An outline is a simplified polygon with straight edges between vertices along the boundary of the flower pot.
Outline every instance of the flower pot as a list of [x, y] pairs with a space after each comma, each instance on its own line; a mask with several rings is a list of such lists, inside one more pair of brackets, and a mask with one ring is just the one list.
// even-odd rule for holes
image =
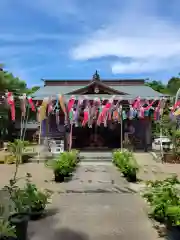
[[37, 220], [41, 218], [44, 213], [44, 209], [43, 208], [39, 209], [35, 208], [32, 208], [30, 212], [30, 220]]
[[17, 238], [11, 237], [0, 237], [0, 240], [17, 240]]
[[163, 156], [163, 161], [166, 163], [175, 163], [176, 161], [176, 156], [173, 156], [175, 155], [171, 152], [172, 153], [164, 153]]
[[56, 173], [54, 173], [55, 175], [55, 182], [64, 182], [64, 175]]
[[27, 238], [27, 231], [29, 216], [27, 214], [23, 214], [17, 213], [18, 214], [11, 215], [9, 218], [10, 223], [14, 226], [15, 226], [16, 234], [17, 238], [15, 239], [20, 240], [26, 240]]
[[129, 182], [136, 182], [137, 181], [137, 177], [136, 174], [131, 174], [127, 176], [126, 177]]

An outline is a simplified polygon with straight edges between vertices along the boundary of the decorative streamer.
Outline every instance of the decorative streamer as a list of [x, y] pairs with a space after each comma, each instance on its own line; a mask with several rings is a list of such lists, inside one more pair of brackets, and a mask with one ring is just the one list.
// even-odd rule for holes
[[21, 113], [21, 116], [24, 117], [25, 117], [26, 113], [26, 112], [27, 98], [25, 92], [20, 98]]
[[180, 101], [177, 101], [173, 106], [171, 110], [171, 112], [175, 112], [175, 111], [179, 106], [180, 108]]
[[99, 98], [97, 98], [95, 104], [96, 108], [95, 106], [95, 112], [93, 120], [97, 120], [95, 121], [97, 122], [99, 115], [102, 111], [101, 99]]
[[92, 107], [91, 105], [90, 109], [89, 113], [90, 111], [89, 122], [89, 126], [92, 128], [94, 118], [95, 114], [96, 106], [96, 102], [97, 98], [94, 98], [93, 102], [92, 103]]
[[71, 96], [71, 97], [68, 102], [68, 113], [71, 111], [76, 100], [75, 96]]
[[[90, 100], [88, 103], [88, 108], [89, 112], [88, 115], [89, 113], [88, 123], [88, 127], [91, 128], [92, 128], [92, 122], [93, 124], [92, 120], [92, 116], [93, 106], [91, 106]], [[93, 104], [93, 103], [92, 102], [92, 104]]]
[[65, 102], [63, 96], [61, 95], [59, 95], [58, 98], [60, 105], [65, 117], [64, 124], [67, 125], [68, 123], [68, 114], [66, 108]]
[[180, 115], [180, 107], [174, 112], [174, 116], [176, 116], [176, 117]]
[[32, 98], [29, 96], [28, 98], [28, 102], [30, 106], [32, 111], [35, 112], [36, 111], [35, 108]]
[[74, 110], [72, 108], [69, 113], [69, 119], [71, 124], [73, 124], [74, 116]]
[[136, 118], [138, 114], [137, 110], [135, 108], [133, 111], [133, 117]]
[[106, 113], [107, 113], [107, 112], [111, 107], [113, 103], [115, 96], [113, 96], [106, 104], [104, 108], [103, 109], [102, 113], [100, 114], [102, 114], [102, 118], [104, 118]]
[[70, 123], [73, 124], [74, 116], [74, 111], [73, 107], [76, 100], [77, 99], [73, 96], [69, 99], [67, 109], [68, 107], [68, 112]]
[[82, 126], [84, 126], [88, 123], [89, 115], [89, 110], [87, 105], [86, 108], [84, 110], [84, 116], [82, 124]]
[[100, 114], [99, 112], [98, 123], [97, 124], [99, 125], [103, 122], [105, 118], [107, 113], [111, 107], [113, 103], [115, 96], [114, 96], [110, 99], [109, 99], [105, 106], [102, 107], [102, 110]]
[[151, 109], [153, 105], [157, 100], [157, 99], [153, 101], [146, 107], [144, 107], [144, 111], [150, 110], [150, 107]]
[[144, 112], [144, 116], [147, 117], [149, 116], [149, 110], [145, 110]]
[[82, 97], [78, 99], [78, 103], [77, 104], [74, 116], [75, 127], [78, 127], [80, 125], [78, 123], [80, 110], [80, 106], [81, 106], [83, 102], [83, 98]]
[[98, 112], [97, 117], [98, 115], [97, 120], [97, 125], [100, 126], [103, 121], [102, 114], [102, 112], [105, 107], [104, 105], [103, 107], [101, 103], [98, 108]]
[[40, 110], [39, 115], [39, 122], [42, 122], [46, 117], [46, 112], [49, 100], [49, 98], [47, 97], [45, 98], [44, 99], [40, 107], [40, 108], [39, 112]]
[[61, 108], [65, 115], [67, 115], [67, 113], [64, 99], [62, 95], [59, 95], [58, 98]]
[[173, 121], [177, 120], [176, 119], [176, 118], [173, 112], [171, 111], [169, 114], [170, 119]]
[[160, 120], [160, 109], [161, 101], [159, 101], [157, 107], [155, 108], [154, 115], [154, 120], [156, 121]]
[[52, 97], [50, 97], [48, 103], [48, 110], [47, 108], [48, 117], [50, 114], [50, 112], [51, 114], [53, 110], [53, 106]]
[[7, 102], [10, 107], [11, 113], [11, 117], [12, 121], [15, 121], [15, 105], [14, 98], [11, 92], [7, 92], [6, 94], [7, 100]]
[[22, 139], [23, 133], [25, 126], [25, 119], [26, 113], [27, 99], [25, 92], [21, 97], [20, 95], [20, 100], [21, 114], [21, 120], [20, 127], [21, 125], [20, 132], [20, 139]]
[[134, 110], [132, 106], [133, 105], [130, 105], [129, 114], [129, 116], [128, 116], [131, 121], [134, 117]]
[[125, 110], [122, 110], [122, 119], [125, 120], [127, 119], [127, 116]]
[[30, 109], [28, 104], [26, 105], [27, 107], [27, 111], [26, 116], [24, 120], [22, 134], [22, 139], [24, 142], [27, 127], [27, 124], [29, 116], [29, 109]]
[[140, 107], [140, 103], [141, 101], [140, 97], [137, 97], [133, 103], [132, 105], [134, 109], [138, 109], [139, 111]]
[[138, 112], [138, 117], [140, 118], [144, 118], [144, 113], [145, 111], [143, 107], [141, 106]]
[[120, 123], [121, 125], [122, 119], [122, 105], [119, 105], [118, 110], [118, 123]]
[[59, 110], [60, 109], [56, 109], [56, 121], [57, 129], [60, 123]]
[[46, 135], [46, 123], [47, 119], [43, 119], [41, 123], [41, 137], [45, 137]]
[[40, 122], [40, 106], [38, 106], [37, 109], [37, 122]]
[[113, 109], [114, 111], [113, 112], [113, 116], [115, 121], [120, 122], [121, 120], [120, 113], [119, 115], [119, 110], [121, 99], [122, 98], [119, 98], [115, 106], [113, 107], [112, 105], [108, 112], [108, 117], [109, 115], [109, 111], [110, 113]]
[[113, 112], [113, 119], [114, 121], [118, 121], [118, 110], [116, 108]]

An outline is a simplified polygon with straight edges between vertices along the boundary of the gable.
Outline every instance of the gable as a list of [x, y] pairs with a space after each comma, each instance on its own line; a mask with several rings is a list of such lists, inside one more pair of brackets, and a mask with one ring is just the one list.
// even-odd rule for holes
[[85, 86], [74, 91], [67, 93], [70, 94], [113, 94], [124, 95], [128, 95], [128, 93], [120, 91], [119, 91], [116, 89], [112, 87], [110, 87], [107, 85], [99, 81], [92, 81], [91, 83]]

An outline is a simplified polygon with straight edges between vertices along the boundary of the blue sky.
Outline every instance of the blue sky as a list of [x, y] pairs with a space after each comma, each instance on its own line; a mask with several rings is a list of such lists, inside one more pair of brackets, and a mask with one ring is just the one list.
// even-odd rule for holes
[[6, 68], [20, 78], [27, 81], [28, 85], [31, 86], [42, 84], [40, 78], [59, 79], [90, 79], [97, 68], [99, 71], [101, 78], [111, 79], [118, 78], [147, 78], [166, 81], [172, 76], [177, 75], [180, 71], [180, 0], [174, 0], [83, 0], [38, 0], [34, 1], [24, 0], [1, 0], [0, 29], [0, 63], [4, 64]]

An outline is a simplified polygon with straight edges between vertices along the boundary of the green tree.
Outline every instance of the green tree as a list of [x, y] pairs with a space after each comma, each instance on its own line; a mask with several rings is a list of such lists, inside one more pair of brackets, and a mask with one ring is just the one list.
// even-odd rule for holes
[[164, 93], [168, 94], [168, 91], [167, 86], [160, 81], [159, 81], [154, 80], [150, 82], [146, 82], [146, 85], [150, 87], [156, 91], [161, 93], [166, 94]]
[[26, 82], [19, 79], [20, 78], [14, 77], [14, 75], [13, 74], [6, 71], [4, 71], [0, 66], [0, 89], [1, 93], [4, 93], [6, 90], [18, 93], [20, 93], [24, 91], [26, 91], [27, 87]]
[[180, 87], [180, 77], [173, 77], [168, 81], [167, 88], [170, 93], [170, 94], [175, 95]]
[[40, 87], [39, 86], [35, 86], [26, 90], [26, 94], [30, 95], [37, 91]]

